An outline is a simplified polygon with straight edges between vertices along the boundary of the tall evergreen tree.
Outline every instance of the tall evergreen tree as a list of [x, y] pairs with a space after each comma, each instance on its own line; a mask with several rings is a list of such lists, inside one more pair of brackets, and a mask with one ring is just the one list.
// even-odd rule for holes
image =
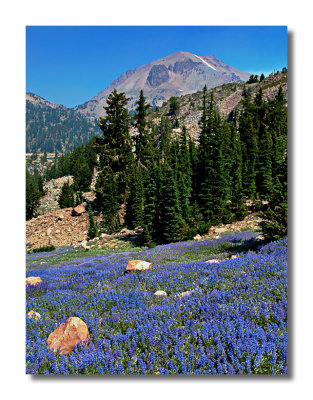
[[268, 110], [267, 119], [268, 131], [271, 137], [272, 141], [272, 174], [274, 178], [280, 172], [280, 167], [281, 163], [284, 159], [287, 148], [288, 137], [287, 130], [287, 114], [286, 99], [281, 86], [280, 87], [276, 98], [268, 102]]
[[187, 131], [185, 126], [183, 126], [180, 138], [180, 145], [178, 157], [178, 183], [180, 203], [182, 215], [183, 219], [187, 222], [191, 219], [191, 202], [192, 180], [192, 171], [191, 166], [190, 155], [187, 142]]
[[231, 125], [231, 129], [232, 161], [231, 170], [229, 175], [230, 181], [231, 194], [230, 201], [230, 206], [235, 220], [242, 220], [247, 215], [247, 211], [246, 207], [244, 203], [243, 195], [242, 180], [242, 162], [241, 143], [240, 139], [239, 134], [236, 128], [236, 120]]
[[97, 206], [101, 210], [102, 214], [102, 220], [100, 224], [103, 231], [111, 233], [118, 230], [120, 226], [118, 211], [119, 207], [119, 194], [118, 189], [117, 176], [113, 173], [112, 169], [108, 167], [103, 172], [99, 173], [95, 189], [97, 194], [96, 201]]
[[156, 146], [159, 154], [159, 157], [163, 163], [167, 157], [170, 146], [170, 141], [172, 128], [171, 127], [170, 120], [166, 117], [162, 116], [160, 122], [157, 127], [157, 131], [155, 137], [157, 142]]
[[174, 173], [172, 169], [169, 165], [165, 164], [163, 167], [163, 171], [160, 192], [161, 193], [159, 205], [159, 214], [160, 220], [159, 231], [156, 236], [160, 237], [163, 242], [168, 243], [178, 241], [181, 239], [181, 235], [184, 223], [181, 213], [177, 184], [174, 177]]
[[129, 227], [132, 228], [143, 225], [144, 221], [144, 175], [146, 171], [142, 168], [140, 166], [136, 166], [133, 170], [130, 178], [129, 185], [129, 189], [127, 203], [126, 222]]
[[128, 100], [123, 93], [118, 93], [115, 88], [108, 97], [107, 104], [104, 108], [106, 112], [106, 116], [100, 119], [99, 126], [102, 131], [102, 136], [95, 139], [94, 147], [99, 156], [99, 172], [96, 187], [96, 191], [97, 203], [102, 205], [104, 224], [107, 224], [110, 229], [117, 229], [119, 225], [118, 210], [119, 204], [125, 203], [131, 173], [133, 166], [133, 159], [131, 139], [129, 133], [129, 115], [126, 107]]
[[189, 157], [190, 161], [191, 173], [191, 206], [193, 207], [197, 200], [197, 190], [198, 184], [197, 180], [198, 174], [198, 158], [197, 149], [194, 140], [192, 140], [189, 136], [188, 145]]
[[159, 203], [160, 199], [159, 190], [160, 182], [159, 169], [156, 164], [153, 164], [149, 172], [149, 179], [147, 179], [146, 184], [144, 188], [144, 221], [143, 225], [144, 227], [144, 240], [148, 243], [156, 239], [157, 232], [159, 231]]
[[93, 171], [92, 171], [83, 155], [79, 155], [75, 162], [74, 166], [73, 167], [73, 185], [75, 190], [84, 192], [90, 190], [90, 185], [92, 181], [92, 177]]
[[129, 132], [129, 115], [126, 106], [129, 99], [125, 97], [124, 93], [118, 93], [114, 88], [107, 100], [107, 106], [105, 107], [106, 115], [104, 118], [100, 118], [99, 126], [102, 131], [102, 136], [95, 139], [95, 149], [99, 156], [99, 164], [100, 170], [109, 167], [115, 176], [118, 185], [119, 193], [122, 198], [125, 196], [125, 190], [127, 186], [129, 167], [133, 160], [131, 139]]
[[135, 125], [138, 130], [138, 134], [135, 139], [136, 155], [136, 159], [141, 163], [146, 164], [147, 149], [148, 143], [148, 135], [146, 117], [146, 113], [150, 106], [145, 103], [145, 98], [141, 89], [139, 99], [136, 103], [137, 105], [135, 116], [134, 115]]
[[215, 223], [220, 223], [225, 214], [226, 208], [227, 185], [224, 167], [223, 142], [223, 128], [220, 116], [214, 105], [213, 95], [212, 93], [208, 110], [203, 107], [202, 126], [200, 137], [198, 161], [198, 180], [199, 184], [198, 191], [198, 201], [201, 212], [205, 220]]
[[280, 239], [286, 236], [288, 223], [287, 214], [288, 209], [287, 188], [287, 155], [285, 155], [284, 160], [280, 164], [279, 173], [274, 177], [274, 181], [271, 193], [270, 192], [268, 203], [263, 204], [262, 210], [260, 214], [262, 220], [261, 224], [262, 232], [266, 240], [272, 241]]
[[97, 236], [98, 230], [98, 229], [97, 225], [94, 220], [94, 215], [91, 207], [89, 203], [88, 207], [89, 221], [88, 234], [88, 238], [89, 240], [94, 238]]
[[259, 131], [259, 148], [258, 161], [256, 181], [257, 187], [259, 193], [261, 198], [267, 199], [272, 190], [272, 140], [267, 126], [262, 122]]
[[58, 200], [59, 207], [62, 209], [63, 208], [73, 207], [74, 205], [74, 193], [72, 188], [70, 187], [69, 182], [65, 182], [62, 187], [61, 190]]
[[40, 201], [40, 193], [37, 188], [34, 181], [32, 176], [26, 168], [26, 220], [28, 220], [32, 218], [37, 215], [37, 211], [39, 207]]
[[255, 107], [253, 103], [252, 104], [251, 92], [247, 90], [246, 97], [243, 102], [243, 111], [240, 115], [239, 120], [239, 128], [242, 150], [242, 178], [244, 195], [249, 198], [254, 199], [256, 195], [256, 185], [255, 181], [256, 177], [257, 151], [257, 142], [258, 126], [256, 126]]

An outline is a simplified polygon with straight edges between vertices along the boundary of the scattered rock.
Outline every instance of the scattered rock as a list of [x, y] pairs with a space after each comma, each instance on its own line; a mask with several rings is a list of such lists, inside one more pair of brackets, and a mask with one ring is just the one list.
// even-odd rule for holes
[[50, 236], [52, 232], [52, 229], [50, 228], [48, 228], [46, 234], [47, 232], [47, 236]]
[[222, 233], [227, 231], [227, 228], [223, 227], [219, 227], [215, 228], [215, 233], [218, 234]]
[[186, 291], [181, 293], [175, 296], [178, 297], [184, 297], [189, 295], [193, 293], [195, 291], [193, 290], [189, 290], [191, 291]]
[[72, 211], [71, 215], [74, 216], [79, 216], [83, 214], [86, 210], [86, 203], [83, 203], [79, 205], [72, 209]]
[[91, 248], [91, 247], [87, 245], [87, 241], [85, 239], [83, 242], [82, 240], [81, 246], [83, 249], [88, 250]]
[[152, 268], [152, 263], [146, 262], [148, 261], [138, 260], [132, 260], [128, 262], [126, 269], [126, 271], [138, 271], [147, 270]]
[[57, 217], [57, 221], [62, 221], [64, 219], [64, 215], [62, 214], [61, 214]]
[[238, 255], [231, 255], [230, 259], [234, 259], [238, 258]]
[[84, 321], [77, 317], [69, 317], [65, 323], [61, 323], [49, 336], [46, 342], [48, 349], [53, 349], [55, 354], [60, 346], [60, 354], [69, 354], [79, 342], [86, 341], [87, 346], [89, 341], [90, 336], [89, 333], [88, 328]]
[[38, 313], [32, 310], [29, 312], [28, 312], [27, 316], [29, 317], [27, 318], [32, 318], [37, 320], [41, 318], [41, 315]]
[[218, 263], [222, 260], [214, 259], [210, 259], [212, 260], [207, 260], [206, 263]]
[[192, 238], [197, 241], [201, 240], [201, 236], [198, 234], [194, 237]]
[[128, 235], [134, 233], [126, 228], [123, 228], [119, 233], [119, 234], [124, 235]]
[[167, 293], [165, 291], [159, 290], [155, 292], [154, 295], [157, 296], [167, 296]]
[[42, 279], [39, 277], [29, 277], [27, 278], [26, 279], [26, 285], [31, 285], [35, 286], [40, 284], [42, 283]]

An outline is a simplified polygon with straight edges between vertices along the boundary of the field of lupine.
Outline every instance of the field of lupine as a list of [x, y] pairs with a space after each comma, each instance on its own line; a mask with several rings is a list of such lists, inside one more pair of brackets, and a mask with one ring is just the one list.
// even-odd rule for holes
[[[261, 246], [254, 232], [242, 232], [234, 234], [227, 234], [218, 239], [208, 239], [197, 242], [187, 242], [158, 246], [152, 249], [131, 248], [129, 252], [103, 254], [103, 250], [84, 252], [70, 248], [63, 248], [50, 252], [27, 255], [27, 276], [40, 276], [43, 283], [37, 286], [26, 286], [26, 312], [33, 310], [40, 313], [41, 319], [26, 318], [26, 374], [33, 374], [207, 374], [287, 374], [287, 239]], [[61, 323], [74, 316], [80, 318], [87, 324], [90, 335], [89, 345], [78, 344], [70, 354], [56, 354], [46, 348], [47, 337]], [[152, 262], [153, 269], [124, 275], [128, 260], [139, 259]], [[156, 290], [165, 290], [168, 296], [154, 296]], [[207, 263], [211, 259], [220, 259], [218, 263]], [[188, 296], [178, 296], [188, 291]], [[231, 260], [230, 255], [239, 255]]]

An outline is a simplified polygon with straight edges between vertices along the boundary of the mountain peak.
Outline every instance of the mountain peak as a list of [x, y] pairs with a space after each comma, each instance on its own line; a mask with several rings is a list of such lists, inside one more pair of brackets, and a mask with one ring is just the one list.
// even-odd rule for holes
[[178, 96], [195, 92], [202, 89], [206, 84], [209, 89], [226, 83], [247, 81], [249, 77], [247, 73], [234, 68], [226, 64], [213, 55], [200, 56], [187, 51], [179, 50], [169, 55], [146, 64], [124, 73], [89, 101], [75, 108], [86, 116], [98, 118], [104, 116], [104, 112], [103, 108], [109, 95], [114, 88], [120, 92], [124, 92], [130, 99], [127, 107], [131, 110], [135, 109], [140, 90], [143, 90], [146, 100], [153, 106], [160, 106], [172, 96]]

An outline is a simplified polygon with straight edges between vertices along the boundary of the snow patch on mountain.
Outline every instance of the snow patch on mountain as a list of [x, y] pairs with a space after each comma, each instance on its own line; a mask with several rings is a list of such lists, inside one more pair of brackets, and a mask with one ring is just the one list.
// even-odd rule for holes
[[201, 58], [201, 57], [194, 54], [194, 56], [201, 60], [201, 61], [212, 69], [216, 71], [216, 68], [215, 68], [210, 64], [206, 61]]

